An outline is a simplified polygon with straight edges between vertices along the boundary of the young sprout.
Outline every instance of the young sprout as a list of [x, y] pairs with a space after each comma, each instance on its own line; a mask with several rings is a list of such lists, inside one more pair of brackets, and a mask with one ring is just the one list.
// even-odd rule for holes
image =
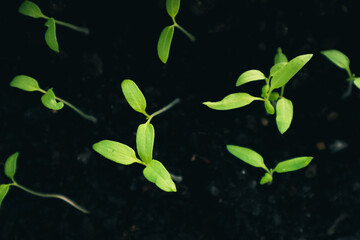
[[[263, 101], [265, 109], [268, 113], [272, 115], [276, 113], [276, 121], [279, 132], [282, 134], [286, 132], [290, 126], [293, 116], [293, 106], [292, 101], [284, 97], [284, 92], [285, 86], [294, 75], [301, 70], [304, 66], [311, 58], [313, 54], [300, 55], [288, 62], [287, 57], [283, 54], [281, 49], [279, 47], [276, 55], [275, 55], [273, 68], [271, 66], [269, 77], [266, 77], [260, 70], [248, 70], [240, 75], [236, 83], [237, 87], [250, 82], [262, 80], [266, 83], [262, 88], [262, 93], [260, 97], [255, 97], [247, 93], [243, 92], [231, 94], [227, 96], [220, 101], [216, 102], [204, 102], [205, 105], [216, 110], [229, 110], [242, 107], [248, 105], [254, 101]], [[275, 91], [280, 88], [280, 93]]]
[[115, 141], [107, 140], [103, 140], [93, 145], [94, 150], [106, 158], [120, 164], [127, 165], [137, 163], [145, 166], [143, 173], [146, 179], [155, 184], [164, 191], [169, 192], [177, 192], [176, 186], [171, 177], [171, 176], [161, 162], [153, 159], [153, 151], [155, 135], [155, 131], [153, 126], [150, 122], [153, 117], [164, 112], [180, 102], [180, 100], [176, 99], [163, 108], [151, 114], [146, 113], [146, 100], [140, 89], [138, 87], [133, 81], [127, 79], [122, 82], [122, 90], [125, 97], [130, 106], [136, 111], [143, 114], [148, 119], [145, 123], [138, 126], [136, 137], [136, 148], [139, 159], [136, 155], [135, 151], [130, 147], [124, 144]]
[[352, 89], [352, 84], [353, 84], [358, 88], [360, 89], [360, 77], [356, 77], [355, 74], [352, 73], [350, 69], [350, 61], [348, 57], [343, 53], [337, 50], [333, 49], [329, 50], [327, 50], [321, 51], [321, 55], [322, 54], [326, 57], [333, 63], [340, 68], [345, 70], [348, 74], [348, 78], [346, 79], [349, 83], [347, 91], [343, 94], [343, 99], [349, 97], [351, 93]]
[[72, 29], [76, 31], [81, 32], [88, 35], [89, 34], [89, 30], [88, 28], [80, 27], [64, 22], [55, 19], [51, 17], [49, 17], [43, 14], [40, 8], [34, 3], [30, 1], [26, 0], [19, 6], [18, 12], [26, 16], [28, 16], [34, 18], [42, 18], [47, 20], [45, 24], [46, 28], [47, 26], [47, 30], [45, 33], [45, 40], [49, 48], [58, 53], [59, 52], [59, 48], [56, 35], [56, 24], [64, 26]]
[[6, 176], [11, 179], [12, 182], [7, 184], [1, 184], [0, 187], [0, 206], [7, 193], [8, 192], [10, 187], [16, 187], [21, 189], [31, 194], [39, 197], [48, 198], [56, 198], [64, 201], [83, 213], [87, 214], [90, 212], [89, 211], [79, 205], [72, 200], [68, 198], [65, 196], [58, 194], [52, 194], [42, 193], [31, 190], [26, 187], [23, 186], [16, 182], [14, 178], [16, 171], [17, 164], [17, 160], [19, 153], [17, 152], [8, 157], [8, 158], [5, 163], [5, 167], [4, 171]]
[[71, 108], [84, 118], [96, 124], [97, 120], [94, 116], [86, 114], [80, 110], [70, 103], [56, 96], [55, 95], [51, 87], [48, 91], [46, 91], [40, 88], [38, 83], [34, 78], [24, 75], [18, 75], [10, 82], [10, 86], [13, 87], [29, 92], [38, 91], [44, 94], [41, 98], [41, 100], [44, 106], [50, 109], [55, 110], [59, 110], [63, 108], [64, 104], [70, 107]]
[[233, 155], [248, 164], [255, 167], [262, 168], [266, 171], [265, 175], [261, 179], [260, 184], [264, 184], [267, 183], [272, 182], [273, 178], [273, 172], [282, 173], [289, 172], [298, 170], [305, 167], [312, 161], [313, 157], [298, 157], [283, 161], [278, 163], [274, 169], [268, 169], [265, 164], [262, 156], [256, 152], [248, 148], [232, 145], [227, 145], [227, 150]]
[[179, 29], [193, 42], [195, 41], [195, 37], [183, 28], [175, 21], [175, 17], [176, 17], [179, 11], [180, 5], [180, 0], [166, 0], [166, 8], [168, 15], [172, 18], [173, 24], [164, 28], [161, 33], [159, 38], [157, 47], [158, 55], [160, 59], [163, 63], [167, 62], [169, 56], [170, 48], [174, 32], [175, 26]]

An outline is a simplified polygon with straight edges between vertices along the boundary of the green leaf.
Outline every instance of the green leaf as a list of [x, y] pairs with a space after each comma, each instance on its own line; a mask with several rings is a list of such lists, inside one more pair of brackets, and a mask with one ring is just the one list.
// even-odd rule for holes
[[261, 71], [257, 70], [248, 70], [240, 75], [236, 83], [236, 86], [239, 86], [246, 83], [259, 80], [263, 80], [267, 78], [265, 76]]
[[26, 0], [26, 1], [23, 2], [18, 9], [18, 12], [24, 15], [35, 18], [47, 18], [41, 11], [41, 10], [35, 3]]
[[272, 115], [275, 113], [275, 110], [273, 106], [269, 100], [265, 100], [264, 105], [267, 112], [268, 113]]
[[10, 186], [7, 184], [1, 184], [0, 187], [0, 207], [1, 207], [2, 202], [8, 192]]
[[266, 84], [266, 86], [265, 84], [262, 88], [262, 92], [261, 96], [262, 98], [266, 98], [269, 90], [270, 88], [270, 86]]
[[5, 163], [4, 171], [6, 176], [10, 178], [11, 179], [13, 179], [16, 172], [17, 160], [19, 153], [20, 152], [17, 152], [8, 157]]
[[251, 103], [255, 100], [263, 100], [262, 98], [254, 97], [247, 93], [244, 93], [240, 92], [242, 93], [237, 93], [231, 94], [227, 96], [220, 101], [216, 102], [204, 102], [203, 104], [209, 107], [210, 108], [217, 110], [228, 110], [242, 107], [247, 105]]
[[277, 92], [272, 92], [269, 97], [269, 100], [272, 101], [277, 101], [279, 98], [279, 93]]
[[174, 26], [166, 26], [162, 31], [159, 38], [157, 47], [158, 55], [161, 61], [165, 64], [167, 61], [169, 56], [170, 48], [171, 45], [174, 32]]
[[63, 102], [57, 102], [56, 99], [55, 95], [51, 87], [41, 98], [41, 100], [45, 107], [46, 107], [53, 110], [59, 110], [63, 108], [64, 106]]
[[282, 62], [278, 63], [271, 67], [270, 72], [270, 77], [274, 75], [275, 73], [276, 72], [282, 68], [286, 65], [287, 65], [287, 62]]
[[155, 183], [158, 187], [164, 191], [169, 192], [175, 192], [177, 191], [176, 186], [172, 180], [170, 175], [169, 173], [163, 165], [162, 163], [156, 160], [152, 160], [146, 167], [143, 171], [143, 173], [146, 179], [153, 183]]
[[283, 63], [281, 62], [287, 63], [288, 61], [288, 60], [285, 54], [283, 54], [282, 49], [279, 47], [277, 50], [277, 52], [274, 58], [274, 64]]
[[350, 61], [348, 57], [346, 55], [339, 51], [334, 49], [330, 49], [332, 50], [327, 50], [321, 51], [321, 55], [322, 54], [326, 57], [333, 63], [339, 67], [348, 71], [350, 71]]
[[295, 158], [288, 160], [283, 161], [279, 163], [278, 163], [274, 170], [275, 172], [280, 173], [288, 172], [297, 170], [305, 167], [312, 161], [313, 157], [297, 157], [299, 158]]
[[358, 77], [354, 79], [353, 82], [356, 87], [360, 89], [360, 78]]
[[175, 18], [175, 17], [178, 13], [180, 6], [180, 0], [168, 0], [166, 1], [166, 5], [167, 13], [168, 13], [170, 17]]
[[138, 163], [142, 164], [142, 163], [138, 158], [137, 160], [135, 152], [133, 149], [126, 145], [115, 141], [107, 140], [103, 140], [99, 142], [92, 145], [93, 149], [93, 150], [97, 152], [106, 158], [115, 162], [125, 165], [129, 165], [134, 163]]
[[261, 178], [260, 183], [262, 185], [266, 184], [267, 183], [272, 182], [273, 178], [271, 174], [267, 173], [265, 173], [265, 175]]
[[141, 91], [138, 87], [135, 82], [129, 79], [123, 80], [123, 81], [121, 85], [123, 93], [127, 101], [132, 108], [136, 111], [148, 116], [146, 112], [146, 108], [147, 104], [144, 96]]
[[243, 161], [251, 165], [252, 166], [265, 169], [267, 172], [268, 170], [269, 169], [265, 166], [264, 161], [262, 156], [256, 152], [248, 148], [232, 145], [227, 145], [227, 150], [233, 155]]
[[310, 60], [313, 55], [314, 54], [308, 54], [304, 55], [301, 55], [293, 59], [285, 65], [280, 69], [275, 72], [272, 76], [271, 81], [271, 85], [270, 89], [272, 90], [283, 86], [302, 68], [303, 68], [306, 63]]
[[59, 53], [59, 48], [56, 35], [56, 26], [54, 18], [49, 18], [47, 22], [45, 24], [48, 28], [46, 32], [45, 33], [45, 40], [50, 49], [51, 49], [56, 52]]
[[287, 131], [291, 124], [293, 116], [293, 105], [291, 101], [283, 97], [277, 101], [276, 108], [276, 120], [277, 126], [281, 134], [282, 134]]
[[22, 90], [31, 92], [33, 91], [37, 91], [41, 90], [39, 86], [37, 81], [33, 78], [25, 75], [19, 75], [15, 77], [14, 78], [10, 83], [10, 86], [18, 88]]
[[140, 157], [140, 159], [146, 163], [147, 163], [151, 162], [153, 155], [153, 150], [155, 134], [154, 128], [152, 124], [150, 123], [140, 124], [137, 130], [136, 139], [137, 152]]

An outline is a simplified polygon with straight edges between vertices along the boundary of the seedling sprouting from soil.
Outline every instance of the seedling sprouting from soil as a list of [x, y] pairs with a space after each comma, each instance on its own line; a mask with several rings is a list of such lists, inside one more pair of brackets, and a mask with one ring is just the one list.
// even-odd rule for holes
[[145, 123], [138, 126], [136, 137], [136, 146], [139, 159], [136, 155], [135, 151], [130, 147], [124, 144], [115, 141], [107, 140], [103, 140], [93, 145], [93, 149], [104, 157], [120, 164], [127, 165], [137, 163], [145, 166], [143, 173], [146, 179], [155, 184], [164, 191], [169, 192], [176, 192], [176, 186], [172, 180], [171, 176], [161, 162], [153, 159], [153, 150], [155, 135], [154, 127], [150, 122], [153, 117], [169, 109], [181, 100], [176, 99], [168, 105], [152, 114], [148, 114], [146, 111], [146, 100], [140, 89], [138, 87], [132, 80], [124, 80], [122, 83], [122, 90], [125, 97], [130, 106], [136, 111], [143, 114], [148, 119]]
[[44, 94], [41, 98], [41, 100], [44, 106], [50, 109], [55, 110], [59, 110], [63, 108], [64, 104], [70, 107], [71, 108], [84, 118], [95, 123], [97, 122], [97, 119], [93, 116], [86, 114], [80, 110], [70, 103], [56, 96], [55, 95], [51, 87], [48, 91], [46, 91], [40, 88], [38, 82], [34, 78], [24, 75], [18, 75], [10, 82], [10, 86], [13, 87], [29, 92], [38, 91]]
[[170, 48], [174, 32], [175, 27], [179, 29], [193, 42], [195, 41], [195, 37], [183, 28], [175, 21], [175, 17], [176, 17], [179, 11], [180, 5], [180, 0], [166, 0], [166, 8], [168, 15], [172, 18], [173, 24], [164, 28], [161, 33], [158, 42], [157, 51], [158, 49], [158, 55], [160, 59], [163, 63], [167, 62], [169, 56]]
[[0, 207], [3, 200], [11, 187], [16, 187], [21, 189], [25, 191], [26, 192], [39, 197], [48, 198], [54, 198], [62, 200], [69, 204], [78, 210], [84, 213], [88, 214], [90, 212], [65, 196], [58, 194], [50, 194], [37, 192], [32, 190], [17, 183], [14, 178], [16, 172], [17, 164], [17, 159], [19, 154], [18, 151], [7, 158], [4, 171], [6, 176], [11, 179], [12, 182], [7, 184], [1, 184], [0, 187]]
[[265, 175], [261, 179], [260, 184], [264, 184], [267, 183], [272, 182], [273, 178], [273, 173], [275, 172], [280, 173], [284, 173], [298, 170], [305, 167], [312, 161], [313, 157], [308, 157], [308, 156], [289, 159], [278, 163], [274, 169], [268, 169], [264, 162], [263, 157], [259, 154], [251, 149], [233, 145], [227, 145], [227, 150], [233, 155], [248, 164], [255, 167], [262, 168], [266, 171]]
[[85, 34], [89, 34], [89, 30], [88, 28], [80, 27], [73, 25], [69, 23], [63, 22], [47, 16], [43, 14], [40, 8], [34, 3], [30, 1], [26, 0], [19, 6], [18, 12], [26, 16], [32, 17], [35, 18], [42, 18], [47, 20], [45, 24], [46, 28], [47, 26], [47, 30], [45, 33], [45, 40], [49, 48], [56, 52], [59, 52], [59, 46], [57, 41], [56, 32], [56, 24], [64, 26], [72, 29], [76, 31], [81, 32]]
[[348, 57], [343, 53], [337, 50], [333, 49], [329, 50], [325, 50], [320, 52], [326, 57], [333, 63], [340, 68], [345, 70], [348, 74], [348, 78], [346, 79], [349, 83], [348, 90], [344, 93], [343, 98], [350, 96], [352, 90], [352, 86], [353, 84], [358, 88], [360, 89], [360, 77], [356, 77], [355, 74], [352, 73], [350, 69], [350, 61]]
[[[274, 65], [270, 70], [269, 77], [266, 77], [260, 70], [249, 70], [241, 74], [236, 82], [236, 86], [240, 86], [246, 83], [255, 81], [264, 80], [265, 84], [262, 88], [262, 92], [260, 97], [255, 97], [245, 92], [230, 94], [220, 101], [216, 102], [204, 102], [205, 105], [216, 110], [229, 110], [243, 107], [255, 101], [263, 101], [265, 109], [271, 115], [275, 114], [275, 107], [276, 109], [276, 121], [278, 129], [282, 135], [289, 128], [293, 117], [293, 106], [292, 101], [284, 97], [284, 92], [285, 86], [294, 75], [303, 68], [306, 63], [310, 60], [313, 55], [311, 54], [301, 55], [288, 62], [287, 57], [282, 52], [280, 47], [274, 59]], [[280, 93], [273, 90], [280, 89]]]

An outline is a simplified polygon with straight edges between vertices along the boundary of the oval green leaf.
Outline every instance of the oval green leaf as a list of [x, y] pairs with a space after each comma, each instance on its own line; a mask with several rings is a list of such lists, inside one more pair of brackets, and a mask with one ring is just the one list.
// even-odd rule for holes
[[272, 92], [269, 97], [269, 100], [272, 101], [277, 101], [278, 100], [280, 96], [278, 92]]
[[49, 18], [47, 22], [45, 24], [48, 28], [45, 33], [45, 40], [49, 48], [58, 53], [59, 53], [59, 48], [56, 35], [56, 26], [54, 18]]
[[1, 207], [2, 202], [8, 192], [10, 186], [7, 184], [1, 184], [0, 187], [0, 207]]
[[278, 129], [280, 132], [282, 134], [286, 132], [290, 126], [292, 121], [293, 115], [293, 106], [292, 101], [283, 97], [277, 101], [276, 108], [276, 121]]
[[265, 169], [267, 172], [268, 170], [269, 169], [265, 166], [264, 161], [262, 156], [256, 152], [248, 148], [232, 145], [227, 145], [226, 147], [229, 152], [236, 157], [252, 166]]
[[40, 8], [34, 3], [30, 1], [25, 0], [19, 7], [18, 10], [18, 12], [24, 15], [35, 18], [47, 18], [42, 12]]
[[271, 67], [270, 72], [270, 77], [274, 75], [275, 73], [276, 72], [282, 68], [286, 65], [287, 65], [287, 62], [282, 62], [278, 63]]
[[143, 171], [143, 173], [146, 179], [153, 183], [155, 183], [158, 187], [164, 191], [169, 192], [175, 192], [177, 191], [176, 186], [171, 177], [169, 173], [163, 165], [162, 163], [156, 160], [152, 160], [145, 168]]
[[239, 86], [246, 83], [254, 81], [263, 80], [267, 78], [265, 76], [261, 71], [253, 69], [255, 70], [249, 70], [241, 74], [238, 79], [236, 83], [236, 86]]
[[348, 57], [346, 55], [339, 51], [334, 49], [329, 49], [331, 50], [327, 50], [321, 51], [321, 55], [322, 54], [326, 57], [333, 63], [337, 66], [348, 71], [350, 71], [350, 61]]
[[288, 160], [283, 161], [279, 163], [278, 163], [274, 170], [275, 172], [280, 173], [288, 172], [297, 170], [305, 167], [312, 161], [313, 157], [297, 157], [299, 158], [295, 158]]
[[143, 94], [134, 81], [130, 80], [131, 79], [127, 79], [123, 81], [121, 85], [123, 93], [127, 101], [132, 108], [136, 111], [148, 116], [146, 112], [146, 108], [147, 104], [145, 98]]
[[138, 163], [142, 164], [142, 163], [138, 158], [137, 160], [135, 152], [133, 149], [126, 145], [115, 141], [107, 140], [103, 140], [99, 142], [92, 145], [93, 149], [93, 150], [100, 154], [106, 158], [120, 164], [127, 165], [133, 164], [134, 163]]
[[217, 110], [229, 110], [239, 108], [247, 105], [251, 103], [255, 100], [263, 100], [262, 98], [254, 97], [247, 93], [244, 93], [240, 92], [242, 93], [237, 93], [231, 94], [227, 96], [220, 101], [216, 102], [204, 102], [203, 104], [209, 107], [210, 108]]
[[356, 87], [360, 89], [360, 78], [358, 77], [356, 78], [355, 78], [353, 82]]
[[277, 52], [274, 58], [274, 64], [283, 63], [281, 62], [287, 63], [288, 61], [288, 60], [285, 54], [283, 54], [282, 49], [279, 47], [277, 50]]
[[302, 68], [303, 68], [306, 63], [312, 58], [313, 54], [307, 54], [305, 55], [301, 55], [293, 59], [273, 74], [271, 80], [271, 85], [270, 89], [272, 90], [283, 86]]
[[271, 174], [267, 173], [265, 173], [265, 175], [261, 178], [260, 183], [262, 185], [266, 184], [267, 183], [272, 182], [273, 178]]
[[37, 91], [41, 90], [39, 86], [37, 81], [33, 78], [25, 75], [19, 75], [15, 77], [14, 78], [10, 83], [10, 86], [18, 88], [22, 90], [31, 92], [33, 91]]
[[8, 157], [5, 163], [4, 171], [6, 176], [10, 178], [11, 179], [13, 179], [16, 172], [17, 160], [19, 153], [20, 152], [17, 152]]
[[158, 56], [163, 63], [166, 64], [167, 61], [169, 56], [170, 48], [171, 45], [174, 32], [174, 26], [166, 26], [162, 31], [159, 38], [157, 47], [158, 55]]
[[268, 113], [272, 115], [275, 113], [275, 110], [272, 104], [269, 100], [265, 100], [264, 105], [267, 112]]
[[59, 110], [63, 108], [64, 106], [63, 102], [57, 102], [56, 99], [55, 95], [51, 87], [41, 98], [41, 100], [44, 106], [50, 109], [55, 110]]
[[175, 18], [176, 15], [178, 14], [180, 6], [180, 0], [168, 0], [166, 1], [166, 5], [167, 13], [168, 13], [170, 17]]
[[140, 124], [137, 130], [136, 139], [137, 152], [141, 160], [145, 162], [146, 163], [148, 163], [152, 161], [153, 154], [153, 150], [155, 134], [154, 128], [152, 124], [150, 123]]

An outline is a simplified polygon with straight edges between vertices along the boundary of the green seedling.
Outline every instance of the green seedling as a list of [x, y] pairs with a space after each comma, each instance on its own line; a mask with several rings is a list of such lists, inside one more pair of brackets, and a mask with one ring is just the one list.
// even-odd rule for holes
[[[292, 101], [284, 97], [285, 86], [294, 75], [301, 70], [304, 66], [311, 58], [313, 54], [300, 55], [289, 61], [279, 48], [274, 60], [274, 65], [270, 70], [269, 77], [266, 77], [260, 70], [248, 70], [240, 75], [236, 83], [237, 87], [250, 82], [262, 80], [266, 82], [262, 88], [262, 92], [260, 97], [253, 96], [245, 92], [241, 92], [228, 95], [220, 101], [214, 102], [204, 102], [205, 105], [216, 110], [229, 110], [239, 108], [248, 105], [254, 101], [263, 101], [265, 109], [268, 113], [272, 115], [276, 113], [276, 121], [279, 132], [282, 134], [286, 132], [290, 126], [293, 118], [293, 106]], [[280, 89], [280, 93], [273, 90], [277, 90]]]
[[19, 6], [18, 12], [26, 16], [28, 16], [34, 18], [42, 18], [47, 20], [45, 24], [46, 28], [47, 26], [47, 30], [45, 33], [45, 40], [49, 48], [58, 53], [59, 51], [59, 46], [57, 41], [56, 32], [56, 24], [64, 26], [79, 32], [81, 32], [85, 34], [89, 34], [89, 30], [88, 28], [80, 27], [61, 21], [55, 19], [51, 17], [49, 17], [43, 14], [40, 8], [34, 3], [30, 1], [26, 0]]
[[180, 8], [180, 0], [166, 0], [166, 8], [168, 15], [172, 18], [173, 24], [164, 28], [161, 33], [159, 38], [157, 47], [158, 55], [160, 59], [163, 63], [166, 63], [168, 59], [173, 36], [175, 27], [179, 29], [193, 42], [195, 41], [195, 37], [179, 25], [175, 20]]
[[266, 172], [264, 176], [260, 179], [260, 184], [270, 183], [273, 179], [273, 173], [275, 172], [280, 173], [284, 173], [294, 171], [301, 169], [305, 167], [312, 161], [313, 157], [308, 157], [308, 156], [289, 159], [278, 163], [274, 169], [268, 169], [265, 164], [262, 156], [256, 152], [248, 148], [232, 145], [227, 145], [227, 150], [233, 155], [248, 164], [255, 167], [259, 168], [263, 168]]
[[7, 158], [4, 169], [5, 175], [13, 182], [6, 184], [1, 184], [0, 187], [0, 207], [3, 200], [7, 194], [11, 186], [12, 187], [16, 187], [21, 189], [25, 191], [26, 192], [39, 197], [48, 198], [54, 198], [62, 200], [69, 204], [78, 210], [84, 213], [88, 214], [90, 212], [89, 211], [79, 205], [72, 200], [68, 198], [65, 196], [58, 194], [50, 194], [37, 192], [32, 190], [17, 183], [14, 178], [16, 171], [17, 165], [17, 161], [19, 153], [17, 152]]
[[55, 95], [51, 87], [48, 91], [46, 91], [40, 88], [38, 82], [34, 78], [24, 75], [18, 75], [10, 82], [10, 86], [13, 87], [29, 92], [38, 91], [44, 94], [41, 98], [41, 100], [44, 106], [52, 110], [59, 110], [63, 108], [64, 104], [70, 107], [71, 108], [84, 118], [95, 123], [97, 122], [97, 119], [93, 116], [86, 114], [80, 110], [70, 103], [56, 96]]
[[124, 96], [131, 107], [136, 111], [143, 114], [148, 119], [145, 123], [138, 126], [136, 137], [136, 147], [139, 158], [136, 155], [135, 151], [130, 147], [124, 144], [115, 141], [107, 140], [103, 140], [93, 145], [94, 150], [106, 158], [120, 164], [127, 165], [137, 163], [145, 166], [143, 173], [146, 179], [155, 184], [164, 191], [169, 192], [176, 192], [177, 190], [171, 176], [161, 162], [153, 159], [153, 150], [155, 135], [155, 131], [153, 126], [150, 122], [153, 117], [169, 109], [181, 101], [176, 99], [168, 105], [152, 114], [147, 114], [146, 109], [147, 104], [145, 98], [138, 86], [131, 80], [124, 80], [121, 85]]
[[360, 77], [356, 77], [355, 74], [352, 73], [350, 69], [350, 61], [348, 57], [343, 53], [337, 50], [333, 49], [329, 50], [327, 50], [321, 51], [321, 55], [322, 54], [326, 57], [333, 63], [340, 68], [345, 70], [347, 72], [348, 76], [347, 80], [349, 84], [348, 87], [347, 91], [344, 93], [343, 98], [350, 96], [352, 90], [352, 86], [353, 84], [358, 88], [360, 89]]

